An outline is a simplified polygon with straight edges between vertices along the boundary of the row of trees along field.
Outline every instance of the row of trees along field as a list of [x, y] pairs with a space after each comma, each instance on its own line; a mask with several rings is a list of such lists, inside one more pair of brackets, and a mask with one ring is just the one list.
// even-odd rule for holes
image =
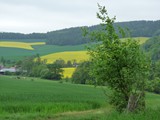
[[7, 66], [11, 66], [15, 64], [16, 62], [16, 61], [8, 59], [5, 59], [2, 55], [0, 58], [0, 65]]
[[16, 66], [18, 70], [16, 74], [19, 75], [27, 76], [32, 77], [38, 77], [48, 79], [53, 79], [57, 80], [61, 79], [62, 75], [61, 73], [63, 72], [60, 65], [56, 63], [50, 64], [46, 64], [46, 60], [41, 60], [39, 56], [39, 55], [35, 56], [32, 56], [27, 58], [23, 60], [18, 61], [16, 64]]
[[[88, 43], [90, 39], [86, 37], [83, 37], [81, 27], [76, 27], [74, 28], [70, 28], [61, 30], [53, 31], [45, 33], [33, 33], [29, 34], [13, 33], [0, 33], [0, 40], [11, 40], [32, 39], [44, 39], [48, 45], [77, 45], [81, 44]], [[113, 25], [116, 31], [119, 35], [119, 36], [122, 34], [118, 33], [119, 26], [120, 27], [124, 29], [126, 28], [129, 29], [131, 37], [151, 37], [155, 35], [160, 33], [160, 28], [159, 30], [160, 22], [160, 21], [132, 21], [130, 22], [122, 22], [114, 23]], [[102, 29], [101, 25], [94, 25], [96, 26], [86, 27], [90, 31], [98, 31]]]
[[[37, 55], [31, 56], [13, 63], [16, 67], [18, 71], [15, 73], [6, 72], [3, 74], [8, 75], [20, 75], [22, 76], [37, 77], [52, 80], [61, 80], [63, 76], [63, 68], [68, 68], [75, 67], [79, 64], [75, 61], [77, 60], [70, 61], [69, 59], [66, 63], [63, 59], [58, 59], [52, 63], [51, 64], [47, 64], [47, 60], [42, 60], [39, 55], [38, 53]], [[2, 60], [1, 58], [0, 63], [4, 66], [9, 65], [7, 61], [2, 57]]]
[[13, 33], [1, 32], [0, 35], [0, 39], [3, 40], [8, 39], [12, 40], [19, 39], [46, 39], [46, 34], [44, 33], [35, 33], [27, 34], [17, 33]]
[[[47, 33], [47, 44], [64, 45], [74, 45], [86, 43], [89, 41], [89, 38], [85, 38], [82, 36], [82, 32], [80, 27], [78, 27], [76, 28], [64, 29], [62, 30], [50, 32]], [[118, 33], [118, 28], [120, 27], [124, 29], [125, 28], [129, 29], [132, 37], [151, 37], [159, 31], [160, 21], [134, 21], [130, 22], [121, 22], [115, 23], [113, 24], [116, 31], [119, 35], [122, 35]], [[103, 28], [99, 25], [94, 25], [96, 26], [86, 27], [90, 31], [98, 31], [102, 29]]]

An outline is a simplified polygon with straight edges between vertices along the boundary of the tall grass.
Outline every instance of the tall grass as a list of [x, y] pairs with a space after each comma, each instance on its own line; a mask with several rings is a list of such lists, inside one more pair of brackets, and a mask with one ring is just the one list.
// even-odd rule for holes
[[69, 84], [50, 81], [31, 78], [23, 78], [19, 79], [7, 77], [4, 77], [0, 76], [0, 109], [1, 113], [6, 114], [30, 114], [34, 113], [45, 114], [43, 113], [52, 114], [59, 113], [69, 111], [80, 111], [99, 108], [105, 105], [105, 97], [102, 92], [101, 89], [97, 88], [78, 85]]
[[115, 111], [110, 112], [106, 111], [108, 112], [104, 111], [99, 113], [92, 113], [80, 115], [72, 114], [74, 115], [65, 116], [61, 117], [61, 119], [59, 120], [159, 120], [160, 118], [160, 108], [156, 110], [151, 109], [147, 109], [143, 112], [137, 113], [119, 113]]
[[[146, 111], [136, 114], [126, 114], [124, 113], [120, 114], [113, 110], [111, 106], [108, 105], [106, 96], [103, 94], [103, 90], [99, 87], [90, 86], [76, 85], [68, 83], [61, 83], [57, 81], [53, 81], [43, 80], [36, 78], [23, 78], [17, 79], [16, 77], [0, 76], [0, 120], [45, 120], [51, 119], [78, 120], [149, 120], [153, 118], [152, 120], [159, 120], [160, 116], [160, 95], [153, 94], [149, 93], [146, 94]], [[107, 88], [105, 89], [109, 92]]]

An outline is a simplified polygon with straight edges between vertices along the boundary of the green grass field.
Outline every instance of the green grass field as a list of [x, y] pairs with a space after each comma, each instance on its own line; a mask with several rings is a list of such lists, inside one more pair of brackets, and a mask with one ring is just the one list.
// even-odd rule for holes
[[97, 88], [71, 84], [63, 83], [56, 82], [31, 78], [25, 79], [26, 78], [18, 79], [10, 77], [6, 77], [0, 76], [0, 114], [0, 118], [4, 118], [8, 116], [12, 117], [20, 115], [25, 116], [45, 115], [50, 114], [48, 115], [53, 115], [57, 113], [61, 113], [69, 111], [81, 111], [99, 108], [103, 106], [106, 106], [105, 97], [102, 92], [101, 89]]
[[147, 93], [146, 97], [146, 101], [147, 113], [142, 113], [134, 115], [135, 114], [120, 114], [114, 111], [111, 106], [107, 103], [107, 99], [103, 93], [103, 90], [99, 87], [89, 86], [77, 85], [69, 83], [61, 83], [57, 81], [53, 81], [43, 80], [36, 78], [23, 78], [22, 76], [20, 80], [15, 77], [7, 76], [0, 76], [0, 120], [76, 120], [111, 120], [115, 119], [122, 120], [123, 117], [125, 117], [125, 120], [140, 120], [140, 118], [143, 120], [150, 120], [151, 116], [155, 120], [160, 117], [160, 95], [150, 94], [152, 93]]

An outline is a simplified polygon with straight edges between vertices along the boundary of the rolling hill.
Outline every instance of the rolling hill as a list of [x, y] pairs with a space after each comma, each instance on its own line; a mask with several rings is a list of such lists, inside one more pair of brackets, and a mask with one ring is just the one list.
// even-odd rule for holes
[[[18, 43], [11, 43], [12, 45], [1, 45], [0, 48], [0, 57], [2, 57], [8, 60], [12, 60], [13, 61], [22, 59], [28, 56], [30, 56], [38, 54], [42, 56], [59, 52], [72, 51], [85, 51], [85, 47], [84, 43], [88, 42], [89, 40], [88, 39], [83, 37], [82, 34], [81, 27], [74, 27], [76, 28], [71, 28], [43, 33], [33, 33], [29, 34], [15, 33], [6, 33], [4, 32], [0, 33], [0, 42], [15, 42], [24, 43], [27, 45], [18, 45]], [[145, 38], [140, 38], [140, 42], [143, 39], [142, 43], [146, 41], [146, 37], [150, 37], [154, 35], [154, 34], [158, 34], [160, 30], [160, 21], [132, 21], [130, 22], [119, 22], [114, 24], [116, 30], [117, 26], [121, 26], [123, 28], [129, 28], [132, 36], [139, 37], [143, 37]], [[96, 25], [94, 26], [88, 27], [89, 31], [97, 30], [101, 30], [100, 25]], [[29, 44], [35, 42], [34, 43], [40, 42], [44, 42], [47, 44], [45, 45], [31, 45]], [[18, 49], [20, 48], [24, 48], [24, 46], [26, 46], [25, 49]], [[6, 46], [10, 47], [6, 49]]]
[[30, 50], [17, 48], [9, 47], [0, 47], [0, 57], [4, 57], [7, 60], [15, 60], [13, 61], [17, 60], [15, 61], [22, 59], [23, 59], [28, 56], [32, 56], [38, 54], [41, 56], [42, 56], [55, 53], [59, 52], [70, 51], [81, 51], [85, 50], [85, 46], [87, 45], [83, 45], [69, 46], [64, 46], [48, 45], [34, 45], [31, 47], [35, 50]]
[[[47, 60], [47, 63], [52, 63], [58, 59], [62, 59], [66, 61], [64, 62], [70, 61], [73, 63], [74, 61], [78, 63], [89, 59], [89, 56], [87, 55], [86, 48], [86, 44], [81, 45], [69, 46], [61, 46], [51, 45], [47, 45], [43, 42], [20, 42], [14, 41], [16, 42], [10, 41], [5, 41], [7, 42], [0, 41], [0, 55], [2, 59], [2, 56], [5, 60], [9, 60], [11, 62], [7, 63], [12, 65], [15, 61], [24, 59], [26, 57], [35, 55], [39, 54], [41, 56], [42, 60], [45, 59]], [[65, 68], [64, 71], [64, 78], [69, 77], [69, 79], [72, 75], [74, 71], [74, 69], [70, 68]], [[133, 38], [141, 43], [139, 44], [142, 44], [146, 42], [149, 38], [145, 37], [135, 37], [137, 38]], [[121, 39], [124, 40], [126, 39]], [[24, 41], [26, 40], [21, 40]], [[4, 53], [5, 51], [5, 55]]]
[[[20, 40], [25, 42], [16, 42], [18, 41], [16, 40], [12, 41], [8, 41], [8, 40], [4, 42], [4, 40], [2, 41], [0, 41], [0, 57], [3, 57], [8, 60], [13, 60], [13, 61], [22, 59], [28, 56], [32, 56], [38, 54], [41, 56], [43, 56], [56, 53], [68, 51], [86, 51], [86, 48], [87, 44], [77, 45], [72, 46], [72, 45], [61, 46], [53, 45], [47, 45], [43, 42], [37, 41], [39, 42], [35, 42], [36, 40], [32, 40], [34, 41], [32, 43], [31, 40], [27, 42], [24, 41], [27, 41], [24, 39]], [[133, 39], [140, 41], [140, 45], [141, 44], [145, 43], [149, 38], [145, 37], [137, 37]], [[3, 44], [1, 43], [5, 43], [5, 45]], [[5, 55], [4, 53], [5, 51]]]

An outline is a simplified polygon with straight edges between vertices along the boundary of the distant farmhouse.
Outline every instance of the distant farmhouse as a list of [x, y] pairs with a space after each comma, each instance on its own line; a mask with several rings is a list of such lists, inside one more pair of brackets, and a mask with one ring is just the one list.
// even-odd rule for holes
[[3, 68], [1, 65], [0, 70], [0, 74], [4, 74], [5, 72], [9, 72], [13, 73], [17, 72], [17, 69], [15, 67], [7, 68]]

